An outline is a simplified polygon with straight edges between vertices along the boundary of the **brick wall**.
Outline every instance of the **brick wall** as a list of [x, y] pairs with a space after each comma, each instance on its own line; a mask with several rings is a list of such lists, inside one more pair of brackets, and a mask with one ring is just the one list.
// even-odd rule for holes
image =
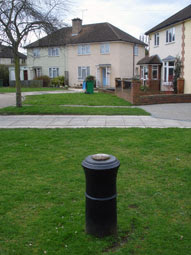
[[148, 88], [145, 92], [141, 90], [141, 85], [140, 81], [133, 81], [132, 84], [131, 89], [127, 90], [128, 91], [122, 90], [116, 90], [115, 93], [118, 96], [130, 102], [135, 105], [157, 104], [166, 103], [191, 103], [191, 94], [174, 94], [174, 92], [167, 92], [163, 91], [163, 92], [158, 90], [158, 83], [153, 83], [153, 87]]

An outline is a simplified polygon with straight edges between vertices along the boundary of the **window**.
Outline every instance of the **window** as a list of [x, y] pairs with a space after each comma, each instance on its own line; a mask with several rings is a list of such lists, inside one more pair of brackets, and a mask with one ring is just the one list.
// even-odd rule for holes
[[100, 53], [103, 54], [108, 54], [110, 51], [110, 44], [108, 43], [104, 44], [101, 44], [100, 47]]
[[54, 48], [48, 48], [48, 56], [52, 56], [50, 57], [55, 56], [59, 56], [59, 48], [52, 47]]
[[159, 46], [159, 33], [155, 33], [154, 38], [154, 46]]
[[134, 56], [138, 56], [138, 45], [134, 45]]
[[33, 57], [39, 57], [40, 55], [40, 49], [39, 48], [35, 48], [34, 50], [33, 48]]
[[172, 83], [173, 79], [174, 67], [174, 61], [169, 61], [171, 62], [165, 62], [164, 65], [164, 82], [167, 83]]
[[154, 80], [158, 79], [158, 66], [157, 65], [153, 65], [152, 68], [152, 79]]
[[40, 67], [36, 67], [35, 69], [34, 67], [34, 77], [36, 78], [41, 76], [42, 74], [42, 69]]
[[175, 40], [175, 28], [171, 28], [167, 30], [166, 31], [166, 43], [174, 42]]
[[79, 45], [78, 48], [78, 55], [86, 55], [90, 54], [90, 45]]
[[79, 66], [78, 69], [78, 79], [81, 80], [85, 80], [86, 77], [90, 75], [90, 67], [89, 66], [85, 67], [86, 66]]
[[148, 79], [148, 66], [141, 66], [141, 79], [146, 80]]
[[49, 68], [49, 77], [52, 78], [59, 76], [59, 68], [55, 67], [51, 67], [53, 68]]

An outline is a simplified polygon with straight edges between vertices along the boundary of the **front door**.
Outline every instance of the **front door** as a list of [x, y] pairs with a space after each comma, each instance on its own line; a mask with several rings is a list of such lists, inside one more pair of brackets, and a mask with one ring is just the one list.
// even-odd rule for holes
[[24, 70], [24, 80], [28, 80], [28, 71], [26, 70]]
[[106, 86], [106, 68], [102, 68], [102, 78], [103, 86]]

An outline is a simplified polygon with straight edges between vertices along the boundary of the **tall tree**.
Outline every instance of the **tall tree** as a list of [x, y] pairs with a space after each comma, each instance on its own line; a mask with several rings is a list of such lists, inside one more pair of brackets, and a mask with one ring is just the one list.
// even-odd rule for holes
[[42, 31], [48, 34], [54, 31], [63, 25], [62, 21], [57, 18], [60, 17], [64, 17], [63, 15], [66, 13], [68, 5], [68, 0], [0, 0], [0, 40], [5, 43], [10, 45], [13, 49], [14, 55], [15, 70], [16, 86], [16, 106], [21, 108], [22, 104], [21, 97], [20, 72], [20, 64], [18, 51], [23, 41], [31, 32]]

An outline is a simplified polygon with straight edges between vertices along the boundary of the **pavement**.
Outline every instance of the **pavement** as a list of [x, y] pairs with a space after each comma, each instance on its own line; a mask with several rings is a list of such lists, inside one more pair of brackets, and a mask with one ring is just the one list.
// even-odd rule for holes
[[100, 128], [110, 128], [114, 127], [119, 128], [129, 128], [133, 127], [146, 128], [168, 128], [172, 127], [185, 128], [191, 128], [191, 121], [172, 120], [166, 119], [155, 118], [151, 116], [99, 116], [93, 115], [79, 116], [73, 115], [69, 116], [69, 115], [65, 116], [61, 115], [17, 115], [13, 116], [0, 116], [0, 128]]
[[150, 113], [151, 113], [152, 116], [156, 118], [169, 119], [178, 120], [191, 121], [191, 103], [177, 103], [175, 104], [161, 104], [149, 105], [141, 106], [139, 107]]
[[[191, 128], [191, 103], [186, 103], [182, 104], [162, 104], [154, 105], [138, 106], [151, 114], [151, 116], [115, 116], [79, 115], [14, 115], [0, 116], [0, 128], [89, 128], [111, 128], [109, 127], [126, 128], [136, 127], [143, 128], [168, 128], [172, 127], [183, 128]], [[15, 93], [7, 93], [5, 94], [0, 94], [0, 108], [15, 105]], [[72, 90], [68, 91], [27, 92], [22, 93], [23, 98], [27, 95], [51, 94], [62, 93], [71, 93], [82, 92], [79, 90]]]

